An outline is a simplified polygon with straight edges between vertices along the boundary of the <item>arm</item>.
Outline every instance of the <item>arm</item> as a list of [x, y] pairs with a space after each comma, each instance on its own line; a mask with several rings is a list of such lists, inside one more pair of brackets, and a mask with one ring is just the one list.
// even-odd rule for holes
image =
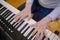
[[[29, 19], [32, 18], [32, 14], [31, 14], [31, 6], [32, 6], [33, 0], [26, 0], [26, 5], [25, 5], [25, 8], [16, 15], [14, 16], [15, 21], [17, 21], [18, 20], [19, 23], [23, 19], [27, 17]], [[19, 19], [19, 20], [18, 19]]]
[[40, 39], [42, 39], [43, 35], [43, 33], [46, 37], [46, 40], [48, 38], [46, 34], [48, 33], [46, 33], [46, 29], [48, 26], [48, 22], [55, 20], [60, 14], [60, 7], [55, 8], [49, 15], [48, 15], [35, 24], [33, 25], [36, 27], [36, 31], [38, 31], [38, 34], [37, 35], [41, 34], [40, 35]]
[[25, 8], [30, 11], [31, 11], [31, 7], [33, 3], [34, 0], [26, 0], [26, 3]]
[[48, 16], [50, 16], [52, 20], [52, 21], [59, 17], [60, 15], [60, 7], [56, 7]]
[[40, 19], [39, 24], [41, 21], [45, 23], [46, 24], [51, 21], [53, 21], [60, 16], [60, 7], [56, 7], [51, 13], [41, 20]]

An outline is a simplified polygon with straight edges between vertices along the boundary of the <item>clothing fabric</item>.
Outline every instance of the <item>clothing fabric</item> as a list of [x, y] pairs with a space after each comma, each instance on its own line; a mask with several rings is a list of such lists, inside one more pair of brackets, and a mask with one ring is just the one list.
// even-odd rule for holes
[[60, 7], [58, 7], [54, 9], [49, 15], [50, 16], [52, 20], [54, 20], [59, 17], [60, 17]]
[[[36, 21], [38, 21], [45, 17], [46, 15], [50, 14], [51, 10], [52, 11], [54, 10], [51, 8], [46, 8], [40, 5], [38, 1], [39, 0], [34, 0], [33, 5], [32, 3], [31, 11], [33, 15], [33, 19]], [[23, 5], [18, 8], [18, 9], [22, 11], [24, 9], [25, 5], [25, 2]]]
[[[60, 0], [38, 0], [39, 4], [43, 6], [43, 7], [50, 8], [54, 8], [60, 5]], [[32, 3], [33, 5], [34, 0], [26, 0], [26, 3]]]
[[[39, 5], [43, 6], [44, 8], [53, 9], [54, 7], [55, 9], [52, 12], [50, 10], [48, 10], [50, 14], [49, 15], [52, 18], [52, 20], [55, 20], [58, 17], [60, 16], [60, 13], [59, 10], [60, 10], [60, 0], [38, 0]], [[30, 3], [32, 3], [37, 0], [27, 0], [27, 3], [31, 2]], [[38, 6], [37, 9], [41, 9]], [[37, 3], [35, 3], [36, 5], [37, 6], [38, 4]], [[42, 11], [45, 12], [47, 14], [46, 11]], [[41, 13], [41, 14], [44, 14], [44, 13]], [[46, 9], [43, 9], [46, 10]], [[39, 14], [37, 13], [40, 16]], [[38, 18], [37, 16], [36, 17]], [[36, 11], [38, 11], [36, 10]], [[34, 7], [33, 7], [34, 8]], [[40, 13], [40, 12], [39, 13]], [[50, 12], [51, 12], [51, 13]]]
[[46, 8], [40, 5], [38, 1], [39, 0], [34, 0], [31, 10], [33, 14], [33, 18], [35, 21], [39, 21], [40, 20], [49, 14], [50, 14], [51, 11], [52, 13], [53, 9], [51, 8]]

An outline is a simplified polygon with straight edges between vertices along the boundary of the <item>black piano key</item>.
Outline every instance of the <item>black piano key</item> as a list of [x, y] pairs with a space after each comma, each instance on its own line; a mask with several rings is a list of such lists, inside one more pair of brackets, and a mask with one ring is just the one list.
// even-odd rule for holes
[[6, 21], [8, 21], [14, 16], [16, 15], [14, 14]]
[[[15, 28], [18, 24], [18, 27], [21, 22], [18, 23], [17, 21], [13, 24]], [[22, 23], [23, 23], [23, 22], [22, 21]]]
[[9, 10], [6, 10], [3, 14], [2, 16], [5, 17], [9, 12]]
[[0, 4], [0, 8], [4, 5]]
[[4, 7], [0, 10], [0, 14], [6, 10], [8, 8]]
[[59, 35], [59, 31], [57, 31], [53, 32], [57, 35]]
[[6, 11], [8, 11], [6, 15], [4, 17], [5, 19], [10, 15], [13, 13], [9, 10]]
[[13, 26], [15, 27], [20, 23], [17, 23]]
[[11, 25], [13, 25], [17, 22], [15, 22]]
[[8, 22], [12, 22], [14, 19], [13, 18]]
[[34, 27], [27, 36], [27, 39], [31, 33], [36, 29]]
[[43, 40], [47, 37], [43, 36], [42, 40]]
[[29, 27], [21, 34], [23, 34], [31, 27]]
[[16, 29], [20, 27], [25, 21], [22, 21], [18, 26]]
[[9, 17], [12, 13], [13, 12], [9, 12], [7, 15], [6, 17], [5, 15], [5, 18]]
[[[15, 22], [16, 23], [12, 25], [15, 25], [16, 30], [22, 22], [23, 21], [18, 22], [17, 21]], [[17, 25], [16, 22], [18, 23]]]
[[37, 32], [35, 34], [30, 37], [30, 40], [35, 36]]
[[[47, 37], [44, 35], [42, 39], [43, 40]], [[48, 40], [50, 40], [49, 37]]]
[[28, 24], [27, 22], [22, 29], [21, 28], [20, 33]]

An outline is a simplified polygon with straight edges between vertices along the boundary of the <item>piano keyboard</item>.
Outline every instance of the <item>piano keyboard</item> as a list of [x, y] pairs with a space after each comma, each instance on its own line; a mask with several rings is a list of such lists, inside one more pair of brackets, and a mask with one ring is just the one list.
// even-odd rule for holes
[[[4, 26], [2, 25], [6, 26], [2, 28], [7, 28], [5, 29], [8, 33], [9, 35], [10, 33], [10, 37], [11, 36], [13, 40], [34, 40], [35, 37], [37, 32], [33, 34], [35, 35], [32, 35], [32, 32], [36, 29], [32, 27], [28, 27], [31, 25], [29, 24], [33, 24], [37, 22], [35, 21], [32, 19], [31, 18], [28, 22], [27, 19], [27, 18], [23, 20], [19, 23], [15, 22], [16, 21], [12, 18], [16, 15], [15, 14], [20, 12], [20, 11], [16, 9], [12, 6], [6, 2], [2, 0], [0, 0], [0, 25]], [[60, 40], [60, 37], [56, 35], [56, 34], [51, 32], [50, 30], [46, 29], [47, 35], [48, 36], [50, 40]], [[11, 27], [11, 25], [12, 25], [12, 26]], [[45, 39], [44, 38], [44, 40], [45, 40]]]

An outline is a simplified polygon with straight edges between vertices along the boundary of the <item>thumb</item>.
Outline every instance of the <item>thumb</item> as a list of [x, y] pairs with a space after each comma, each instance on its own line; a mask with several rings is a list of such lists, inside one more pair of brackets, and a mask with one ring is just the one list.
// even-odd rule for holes
[[34, 15], [30, 14], [28, 16], [28, 20], [32, 19], [32, 16]]

